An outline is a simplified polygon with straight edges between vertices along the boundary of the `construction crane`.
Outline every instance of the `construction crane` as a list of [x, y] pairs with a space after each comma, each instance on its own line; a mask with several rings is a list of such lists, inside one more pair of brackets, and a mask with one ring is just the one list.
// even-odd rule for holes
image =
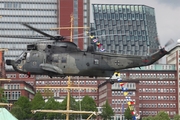
[[[73, 89], [96, 89], [98, 88], [88, 87], [72, 87], [71, 77], [69, 76], [68, 75], [67, 87], [35, 87], [40, 89], [47, 88], [52, 88], [54, 89], [59, 88], [63, 89], [61, 88], [67, 89], [67, 109], [65, 110], [32, 110], [33, 113], [40, 112], [49, 112], [58, 113], [62, 113], [66, 114], [66, 120], [69, 120], [69, 114], [90, 114], [90, 116], [86, 119], [88, 120], [94, 115], [98, 115], [98, 113], [94, 111], [78, 111], [70, 110], [70, 90]], [[87, 27], [73, 27], [74, 19], [74, 17], [71, 13], [71, 27], [54, 28], [51, 28], [51, 30], [66, 29], [71, 29], [70, 36], [70, 42], [72, 42], [72, 31], [73, 29], [84, 28], [89, 28]]]

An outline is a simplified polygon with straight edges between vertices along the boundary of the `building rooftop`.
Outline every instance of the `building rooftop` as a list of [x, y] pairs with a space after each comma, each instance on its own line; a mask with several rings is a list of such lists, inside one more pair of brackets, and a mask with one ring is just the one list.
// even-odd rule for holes
[[176, 65], [174, 64], [155, 64], [147, 66], [132, 68], [126, 70], [156, 70], [154, 71], [158, 70], [169, 71], [173, 70], [172, 71], [176, 70]]
[[0, 108], [0, 120], [19, 120], [13, 116], [8, 110], [4, 108]]

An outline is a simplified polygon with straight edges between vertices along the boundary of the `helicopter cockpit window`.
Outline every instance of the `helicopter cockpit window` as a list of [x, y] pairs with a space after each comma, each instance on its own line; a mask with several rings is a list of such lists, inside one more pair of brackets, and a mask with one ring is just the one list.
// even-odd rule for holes
[[94, 64], [98, 65], [99, 64], [99, 60], [97, 59], [95, 59], [94, 62]]
[[26, 58], [29, 59], [30, 55], [30, 53], [27, 53], [27, 54]]
[[27, 54], [25, 51], [21, 57], [23, 61], [24, 59], [25, 61]]
[[38, 53], [33, 53], [32, 56], [34, 57], [38, 57], [39, 56]]
[[62, 57], [61, 62], [62, 63], [66, 63], [67, 61], [67, 57]]

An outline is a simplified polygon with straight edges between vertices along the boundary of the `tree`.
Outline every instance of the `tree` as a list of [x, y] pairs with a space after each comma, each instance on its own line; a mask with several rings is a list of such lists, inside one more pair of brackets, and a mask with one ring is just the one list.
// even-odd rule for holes
[[[45, 102], [40, 92], [36, 93], [32, 101], [31, 102], [31, 110], [33, 110], [44, 109], [45, 103]], [[34, 114], [33, 117], [35, 120], [42, 120], [44, 117], [46, 113], [40, 113], [38, 112]]]
[[[77, 110], [77, 102], [75, 100], [71, 95], [70, 98], [70, 109], [73, 110]], [[67, 95], [66, 98], [62, 101], [61, 106], [62, 109], [65, 110], [67, 109]]]
[[146, 117], [142, 117], [144, 118], [141, 120], [155, 120], [154, 117], [150, 116]]
[[180, 120], [180, 115], [176, 114], [173, 118], [173, 120]]
[[52, 89], [47, 89], [49, 88], [45, 89], [44, 90], [44, 96], [46, 96], [46, 98], [51, 98], [55, 95], [54, 94], [51, 90]]
[[[96, 111], [97, 112], [98, 111], [97, 108], [96, 104], [92, 97], [91, 97], [87, 95], [85, 96], [84, 96], [81, 102], [81, 106], [82, 106], [81, 110], [84, 111]], [[88, 118], [90, 116], [87, 114], [83, 114], [82, 117], [84, 119]], [[93, 115], [94, 119], [96, 116]]]
[[7, 103], [8, 103], [8, 102], [5, 96], [4, 95], [4, 89], [0, 87], [0, 102]]
[[154, 118], [154, 120], [170, 120], [170, 119], [167, 113], [163, 111], [160, 111]]
[[[55, 101], [55, 99], [53, 98], [49, 98], [47, 102], [46, 101], [44, 109], [57, 110], [62, 109], [60, 107], [60, 103]], [[58, 117], [59, 119], [60, 117], [60, 113], [47, 113], [46, 116], [47, 119], [53, 119]]]
[[24, 113], [21, 107], [17, 105], [13, 105], [13, 108], [12, 106], [10, 113], [11, 111], [11, 114], [15, 116], [18, 120], [23, 120], [23, 115]]
[[22, 120], [26, 119], [29, 119], [31, 116], [31, 109], [30, 102], [28, 98], [24, 96], [20, 96], [22, 97], [18, 97], [20, 98], [15, 102], [13, 107], [11, 111], [11, 113], [19, 119], [24, 119]]
[[132, 113], [130, 112], [132, 112], [128, 106], [124, 113], [125, 119], [130, 120], [132, 120]]
[[[77, 110], [78, 106], [77, 108], [77, 103], [74, 98], [70, 96], [70, 110]], [[67, 95], [65, 99], [64, 99], [60, 105], [62, 110], [66, 110], [67, 108]], [[70, 119], [75, 119], [75, 116], [74, 115], [70, 115]], [[61, 115], [62, 118], [65, 118], [65, 115]]]
[[102, 112], [100, 116], [105, 120], [110, 119], [112, 118], [110, 117], [114, 115], [114, 113], [111, 107], [108, 102], [108, 100], [106, 100], [106, 102], [102, 107]]

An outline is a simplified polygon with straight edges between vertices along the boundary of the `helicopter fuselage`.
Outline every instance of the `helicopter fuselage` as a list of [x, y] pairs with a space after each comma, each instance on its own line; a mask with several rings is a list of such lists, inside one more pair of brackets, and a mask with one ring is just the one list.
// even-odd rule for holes
[[85, 51], [80, 51], [62, 52], [60, 51], [48, 52], [48, 54], [46, 49], [40, 51], [38, 50], [31, 50], [23, 52], [17, 60], [13, 61], [11, 61], [11, 64], [16, 71], [27, 74], [44, 75], [48, 75], [52, 77], [55, 76], [79, 76], [100, 77], [108, 77], [112, 76], [114, 72], [119, 70], [124, 69], [135, 67], [145, 66], [153, 63], [159, 59], [167, 53], [168, 52], [160, 53], [163, 51], [158, 51], [158, 52], [151, 56], [140, 56], [126, 55], [122, 55], [110, 53], [91, 52]]
[[[14, 69], [18, 72], [27, 74], [30, 76], [31, 74], [40, 75], [47, 75], [51, 77], [56, 76], [63, 76], [61, 77], [70, 76], [80, 76], [101, 77], [112, 77], [113, 73], [122, 69], [145, 66], [152, 64], [161, 58], [168, 53], [163, 47], [160, 50], [149, 56], [122, 55], [113, 53], [103, 53], [94, 51], [94, 47], [90, 46], [88, 47], [87, 51], [81, 51], [75, 43], [67, 41], [61, 41], [66, 39], [62, 35], [57, 36], [53, 36], [44, 32], [25, 23], [23, 23], [24, 26], [30, 29], [39, 33], [45, 37], [50, 39], [41, 38], [45, 41], [35, 44], [27, 45], [27, 51], [25, 51], [15, 60], [6, 60], [6, 65], [12, 65]], [[25, 36], [20, 37], [18, 34], [15, 38], [25, 38], [29, 39], [29, 37]], [[42, 39], [39, 37], [33, 37], [33, 39]], [[168, 46], [171, 42], [168, 42], [164, 47]], [[0, 35], [3, 37], [10, 37], [5, 35], [6, 36]]]

